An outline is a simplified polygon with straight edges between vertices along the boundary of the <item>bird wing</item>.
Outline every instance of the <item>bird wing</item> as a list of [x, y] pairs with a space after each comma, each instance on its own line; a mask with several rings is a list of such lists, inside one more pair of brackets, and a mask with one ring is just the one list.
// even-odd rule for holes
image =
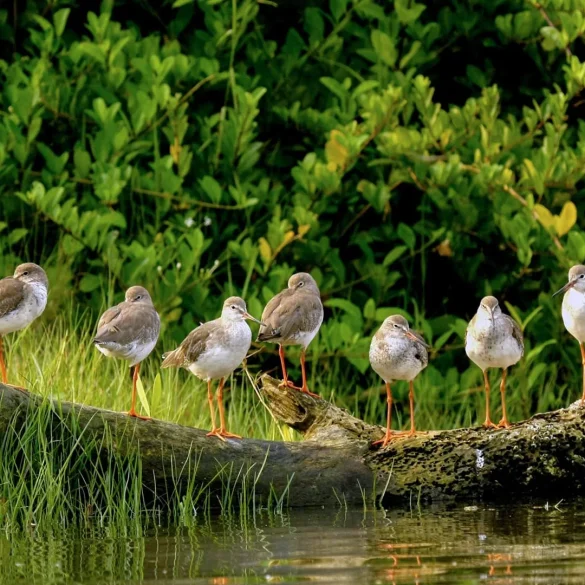
[[0, 280], [0, 318], [1, 318], [15, 310], [23, 300], [25, 294], [24, 283], [12, 277], [7, 277]]
[[145, 304], [123, 302], [118, 305], [107, 310], [100, 318], [98, 325], [98, 330], [94, 339], [95, 343], [102, 344], [113, 343], [123, 345], [131, 344], [139, 338], [145, 337], [145, 333], [149, 333], [151, 337], [158, 337], [160, 330], [160, 318], [153, 306]]
[[199, 357], [206, 351], [208, 343], [212, 337], [214, 330], [216, 330], [215, 321], [211, 321], [203, 324], [190, 332], [177, 349], [165, 354], [161, 368], [172, 367], [186, 367], [196, 362]]
[[514, 319], [508, 315], [503, 315], [510, 327], [511, 333], [514, 338], [518, 344], [518, 345], [521, 350], [523, 356], [524, 353], [524, 348], [523, 335], [520, 327]]
[[277, 338], [286, 339], [290, 338], [292, 334], [299, 331], [304, 332], [314, 329], [316, 315], [322, 313], [323, 309], [321, 301], [318, 295], [310, 294], [303, 294], [297, 291], [295, 295], [290, 294], [280, 300], [279, 304], [274, 308], [266, 320], [263, 313], [262, 320], [268, 326], [260, 330], [258, 337], [259, 342]]
[[466, 329], [465, 338], [465, 340], [466, 344], [470, 335], [471, 335], [470, 331], [472, 331], [475, 326], [475, 323], [477, 319], [477, 312], [470, 321]]
[[266, 325], [261, 325], [259, 331], [257, 339], [261, 341], [277, 337], [279, 336], [274, 334], [274, 332], [277, 328], [279, 321], [280, 308], [283, 303], [286, 304], [286, 300], [295, 292], [291, 289], [285, 289], [273, 297], [267, 304], [261, 316], [261, 321]]

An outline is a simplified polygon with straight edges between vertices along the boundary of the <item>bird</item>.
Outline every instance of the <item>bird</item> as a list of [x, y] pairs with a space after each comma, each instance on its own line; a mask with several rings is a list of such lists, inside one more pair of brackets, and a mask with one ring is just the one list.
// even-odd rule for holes
[[96, 335], [93, 341], [96, 348], [103, 354], [107, 356], [126, 360], [133, 369], [133, 382], [131, 402], [131, 408], [126, 414], [132, 417], [150, 421], [149, 417], [139, 415], [136, 411], [136, 389], [141, 363], [153, 350], [158, 340], [161, 322], [149, 293], [143, 286], [132, 286], [125, 292], [125, 301], [105, 311], [99, 320]]
[[[207, 381], [208, 401], [211, 414], [212, 429], [206, 436], [215, 436], [221, 439], [228, 438], [241, 438], [240, 436], [227, 431], [223, 401], [223, 391], [225, 379], [239, 366], [246, 356], [252, 342], [252, 333], [245, 320], [259, 321], [248, 313], [245, 301], [241, 297], [233, 296], [225, 300], [220, 318], [202, 324], [193, 330], [176, 349], [167, 353], [163, 357], [162, 368], [175, 367], [183, 367], [201, 379]], [[211, 381], [215, 379], [219, 379], [217, 398], [220, 420], [220, 426], [216, 427]]]
[[583, 372], [583, 391], [581, 399], [581, 405], [585, 405], [585, 266], [581, 265], [575, 265], [569, 270], [568, 277], [568, 282], [559, 290], [552, 295], [553, 297], [561, 293], [565, 293], [563, 298], [562, 307], [562, 318], [566, 329], [579, 343], [581, 351]]
[[[481, 301], [477, 312], [471, 320], [467, 328], [465, 348], [467, 355], [483, 372], [485, 388], [486, 408], [486, 416], [483, 427], [506, 428], [510, 426], [507, 416], [505, 394], [507, 375], [507, 369], [518, 362], [522, 358], [524, 351], [523, 335], [519, 326], [510, 316], [503, 313], [496, 298], [492, 296], [486, 296]], [[497, 425], [492, 422], [490, 416], [490, 385], [487, 371], [489, 367], [502, 368], [502, 376], [500, 388], [502, 407], [502, 417]]]
[[[305, 357], [307, 347], [317, 334], [323, 321], [324, 312], [317, 283], [310, 274], [301, 272], [292, 275], [288, 281], [288, 288], [280, 292], [268, 302], [261, 316], [261, 321], [265, 324], [260, 327], [257, 341], [275, 343], [279, 344], [279, 353], [283, 375], [281, 386], [286, 386], [300, 391], [311, 396], [318, 397], [315, 393], [308, 390]], [[301, 345], [300, 361], [302, 373], [302, 386], [298, 387], [289, 380], [286, 368], [284, 345]]]
[[404, 434], [400, 433], [393, 436], [391, 430], [391, 412], [393, 400], [390, 383], [397, 380], [405, 380], [409, 382], [409, 395], [411, 428], [405, 435], [412, 436], [416, 433], [414, 413], [414, 379], [428, 365], [428, 345], [419, 334], [411, 330], [407, 321], [402, 315], [391, 315], [385, 319], [381, 326], [372, 339], [369, 352], [370, 363], [375, 372], [384, 380], [386, 386], [387, 400], [387, 415], [386, 432], [383, 438], [374, 442], [373, 445], [381, 444], [384, 448], [393, 438]]
[[39, 265], [32, 263], [24, 263], [17, 267], [12, 277], [7, 277], [0, 280], [0, 370], [3, 384], [8, 384], [7, 369], [4, 356], [3, 339], [4, 335], [23, 329], [42, 314], [47, 304], [48, 288], [49, 283], [46, 273]]

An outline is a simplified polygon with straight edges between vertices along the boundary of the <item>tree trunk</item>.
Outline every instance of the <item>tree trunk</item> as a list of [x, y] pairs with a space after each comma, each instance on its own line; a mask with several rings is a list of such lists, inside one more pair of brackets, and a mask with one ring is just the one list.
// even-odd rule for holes
[[[370, 425], [322, 399], [314, 398], [288, 388], [279, 388], [277, 380], [265, 375], [262, 379], [262, 397], [275, 418], [304, 435], [303, 442], [278, 442], [250, 439], [221, 441], [207, 436], [204, 430], [189, 428], [157, 420], [140, 422], [121, 413], [65, 402], [51, 403], [51, 415], [61, 424], [82, 429], [85, 439], [98, 440], [105, 457], [110, 449], [119, 457], [141, 455], [143, 494], [156, 494], [157, 504], [164, 507], [169, 501], [163, 494], [183, 495], [196, 484], [220, 492], [229, 476], [231, 484], [254, 486], [256, 500], [265, 502], [271, 497], [283, 497], [290, 506], [305, 506], [371, 503], [374, 499], [384, 502], [448, 499], [467, 500], [476, 498], [493, 499], [529, 496], [559, 498], [585, 493], [585, 409], [577, 402], [569, 408], [535, 416], [508, 429], [492, 430], [477, 428], [427, 432], [411, 437], [396, 438], [385, 449], [370, 444], [384, 434], [382, 427]], [[8, 429], [20, 429], [30, 413], [44, 402], [42, 398], [0, 384], [0, 441]]]

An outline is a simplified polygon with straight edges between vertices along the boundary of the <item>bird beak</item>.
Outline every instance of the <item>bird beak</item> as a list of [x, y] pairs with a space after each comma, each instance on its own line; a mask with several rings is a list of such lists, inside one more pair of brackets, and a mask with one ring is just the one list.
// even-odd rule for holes
[[427, 348], [430, 348], [430, 344], [429, 346], [425, 341], [418, 337], [410, 331], [406, 330], [405, 333], [407, 337], [422, 344], [423, 345]]
[[259, 320], [250, 315], [248, 312], [243, 312], [243, 315], [244, 319], [251, 320], [263, 326], [265, 326], [265, 324]]
[[577, 281], [576, 279], [570, 281], [566, 284], [560, 289], [551, 296], [554, 297], [561, 293], [562, 293], [575, 286], [575, 285]]

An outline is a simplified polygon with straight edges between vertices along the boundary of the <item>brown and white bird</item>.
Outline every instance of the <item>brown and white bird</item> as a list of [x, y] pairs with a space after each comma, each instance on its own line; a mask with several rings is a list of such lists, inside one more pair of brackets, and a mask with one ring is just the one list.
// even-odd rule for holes
[[100, 317], [96, 335], [93, 341], [97, 349], [106, 356], [123, 359], [129, 362], [129, 366], [134, 368], [131, 407], [127, 415], [149, 421], [149, 417], [139, 415], [135, 410], [136, 402], [136, 389], [141, 363], [153, 350], [157, 342], [160, 331], [160, 318], [154, 306], [149, 292], [141, 286], [133, 286], [126, 291], [125, 301], [109, 309]]
[[47, 303], [48, 289], [48, 280], [45, 271], [35, 263], [26, 263], [18, 266], [15, 271], [13, 277], [7, 277], [0, 280], [0, 371], [3, 383], [8, 384], [7, 369], [4, 356], [3, 341], [3, 335], [23, 329], [43, 313]]
[[[309, 391], [307, 383], [305, 355], [307, 347], [316, 336], [323, 321], [324, 312], [319, 289], [313, 277], [307, 273], [296, 273], [290, 277], [287, 288], [279, 293], [269, 301], [264, 310], [261, 319], [263, 323], [259, 331], [257, 340], [279, 344], [279, 353], [283, 375], [283, 385], [296, 389], [313, 396], [319, 396]], [[300, 345], [302, 349], [300, 359], [302, 374], [302, 384], [300, 388], [294, 385], [288, 378], [285, 361], [284, 345]]]
[[419, 334], [410, 330], [408, 322], [402, 315], [392, 315], [385, 319], [381, 326], [372, 339], [369, 354], [369, 359], [373, 369], [385, 381], [387, 396], [387, 417], [386, 432], [383, 438], [373, 443], [373, 445], [380, 444], [385, 447], [391, 439], [406, 433], [391, 434], [391, 413], [393, 400], [390, 383], [397, 380], [404, 380], [409, 382], [409, 396], [411, 427], [407, 435], [411, 436], [416, 433], [414, 413], [414, 379], [428, 364], [428, 346]]
[[[465, 350], [469, 358], [483, 371], [486, 402], [486, 417], [483, 426], [487, 428], [492, 427], [509, 427], [506, 409], [505, 392], [507, 376], [507, 369], [518, 362], [524, 354], [524, 345], [522, 331], [516, 322], [509, 316], [503, 313], [496, 298], [492, 296], [486, 296], [481, 301], [477, 312], [470, 322], [467, 329]], [[502, 368], [502, 376], [500, 388], [502, 407], [502, 418], [497, 426], [492, 422], [490, 416], [490, 385], [487, 370], [489, 368]]]
[[562, 316], [564, 324], [567, 330], [579, 343], [581, 351], [583, 372], [583, 391], [581, 401], [581, 405], [585, 404], [585, 266], [581, 265], [575, 265], [569, 270], [568, 277], [568, 282], [558, 291], [553, 294], [553, 297], [564, 292], [562, 307]]
[[[177, 349], [165, 354], [162, 368], [173, 367], [183, 367], [201, 379], [207, 381], [208, 399], [211, 415], [212, 429], [207, 435], [222, 438], [242, 438], [227, 431], [223, 401], [223, 392], [225, 377], [229, 376], [243, 361], [251, 345], [252, 335], [250, 328], [245, 321], [247, 319], [261, 323], [247, 312], [245, 301], [238, 297], [230, 297], [225, 300], [220, 318], [202, 324], [189, 334]], [[217, 397], [220, 420], [220, 427], [216, 426], [211, 385], [213, 379], [219, 379]]]

